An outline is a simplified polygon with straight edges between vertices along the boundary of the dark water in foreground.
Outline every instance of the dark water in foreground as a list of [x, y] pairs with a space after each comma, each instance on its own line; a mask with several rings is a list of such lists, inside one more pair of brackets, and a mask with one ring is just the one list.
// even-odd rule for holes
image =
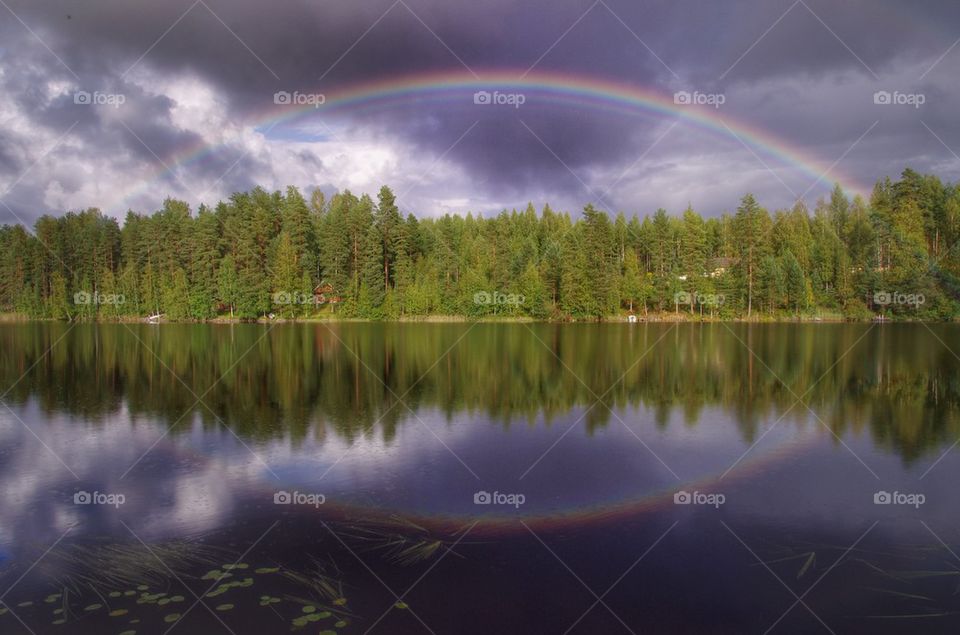
[[0, 633], [632, 633], [955, 633], [960, 624], [960, 391], [960, 325], [434, 325], [70, 325], [44, 323], [0, 327]]

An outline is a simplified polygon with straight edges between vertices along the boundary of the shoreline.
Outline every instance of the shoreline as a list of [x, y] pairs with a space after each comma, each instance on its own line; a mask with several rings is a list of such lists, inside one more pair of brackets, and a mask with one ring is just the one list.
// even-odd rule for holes
[[766, 316], [713, 318], [670, 313], [639, 316], [636, 322], [629, 322], [627, 315], [611, 316], [593, 320], [579, 320], [563, 318], [546, 318], [540, 319], [523, 316], [485, 316], [477, 318], [455, 315], [432, 315], [377, 319], [330, 316], [313, 316], [298, 318], [233, 318], [221, 316], [207, 320], [171, 320], [165, 319], [149, 322], [142, 318], [127, 317], [67, 320], [33, 317], [12, 313], [0, 313], [0, 323], [58, 322], [67, 323], [128, 324], [213, 324], [218, 325], [241, 324], [300, 324], [323, 323], [422, 323], [427, 324], [478, 323], [505, 324], [515, 323], [582, 324], [650, 324], [664, 323], [691, 324], [727, 323], [772, 324], [908, 323], [955, 323], [960, 321], [960, 316], [943, 319], [913, 319], [901, 317], [886, 317], [872, 316], [868, 319], [838, 316], [834, 314], [823, 316], [808, 315], [798, 316]]

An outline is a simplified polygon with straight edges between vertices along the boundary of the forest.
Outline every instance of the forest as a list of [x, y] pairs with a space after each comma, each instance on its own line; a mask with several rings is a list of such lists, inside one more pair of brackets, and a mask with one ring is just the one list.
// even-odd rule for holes
[[153, 213], [128, 212], [122, 223], [94, 209], [38, 218], [32, 232], [21, 225], [0, 226], [0, 312], [21, 317], [67, 320], [124, 320], [156, 315], [174, 321], [335, 318], [389, 320], [444, 316], [476, 319], [488, 317], [562, 320], [645, 319], [953, 319], [960, 308], [960, 186], [906, 168], [897, 181], [886, 178], [876, 183], [869, 200], [848, 197], [839, 185], [810, 211], [803, 201], [771, 213], [748, 193], [731, 213], [706, 219], [690, 207], [677, 216], [660, 209], [651, 215], [611, 215], [588, 204], [579, 216], [532, 206], [487, 217], [472, 214], [431, 217], [403, 216], [391, 188], [383, 186], [375, 199], [346, 190], [327, 197], [318, 189], [306, 197], [294, 186], [274, 193], [258, 187], [194, 212], [186, 202], [169, 198]]

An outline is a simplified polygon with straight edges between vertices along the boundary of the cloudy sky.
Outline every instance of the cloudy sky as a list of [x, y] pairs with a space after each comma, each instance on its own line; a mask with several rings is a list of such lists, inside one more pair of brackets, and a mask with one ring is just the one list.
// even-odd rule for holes
[[960, 83], [960, 4], [945, 0], [762, 0], [553, 0], [457, 2], [446, 0], [278, 0], [271, 2], [247, 0], [0, 0], [0, 222], [33, 222], [39, 215], [96, 206], [112, 215], [154, 210], [170, 195], [196, 206], [258, 184], [271, 189], [293, 184], [307, 190], [374, 192], [386, 182], [399, 194], [402, 211], [425, 215], [470, 211], [487, 214], [533, 202], [575, 212], [588, 202], [609, 209], [642, 214], [663, 207], [676, 214], [689, 203], [708, 216], [732, 209], [745, 191], [755, 192], [769, 209], [787, 206], [801, 196], [811, 204], [838, 180], [852, 193], [908, 166], [960, 181]]

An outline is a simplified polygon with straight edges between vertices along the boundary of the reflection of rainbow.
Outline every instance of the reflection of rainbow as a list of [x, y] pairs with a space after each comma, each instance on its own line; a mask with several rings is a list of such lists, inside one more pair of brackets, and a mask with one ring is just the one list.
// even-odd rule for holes
[[[581, 106], [611, 109], [663, 119], [673, 119], [725, 139], [738, 138], [760, 154], [775, 158], [781, 164], [797, 169], [810, 177], [811, 185], [820, 180], [840, 182], [850, 193], [865, 193], [870, 189], [838, 173], [830, 165], [813, 157], [801, 148], [760, 129], [727, 116], [720, 110], [710, 107], [682, 106], [674, 103], [673, 96], [648, 88], [565, 73], [533, 72], [525, 76], [519, 71], [493, 71], [481, 73], [481, 80], [464, 70], [417, 74], [360, 84], [333, 91], [299, 91], [325, 93], [325, 105], [276, 106], [270, 94], [270, 108], [248, 119], [247, 124], [263, 133], [281, 124], [309, 114], [326, 117], [360, 109], [391, 108], [421, 104], [445, 104], [449, 107], [473, 107], [473, 93], [480, 90], [525, 93], [528, 108], [533, 105]], [[170, 157], [165, 167], [124, 195], [123, 202], [146, 189], [152, 183], [214, 154], [229, 144], [195, 145]]]
[[535, 529], [603, 524], [633, 518], [653, 512], [661, 512], [674, 508], [673, 495], [678, 490], [695, 490], [707, 493], [732, 489], [736, 483], [754, 475], [765, 467], [808, 449], [818, 442], [821, 437], [815, 434], [808, 434], [802, 438], [792, 440], [774, 450], [749, 456], [743, 461], [725, 478], [718, 474], [706, 475], [695, 480], [679, 483], [670, 489], [651, 492], [633, 499], [598, 504], [594, 506], [515, 516], [508, 514], [489, 516], [462, 517], [409, 515], [397, 510], [393, 512], [421, 525], [454, 532], [476, 520], [480, 521], [472, 533], [481, 534], [501, 534], [525, 530], [518, 519]]
[[[636, 518], [645, 515], [674, 509], [673, 495], [676, 491], [729, 492], [740, 482], [754, 476], [768, 466], [778, 464], [811, 448], [822, 440], [822, 435], [807, 433], [790, 439], [762, 453], [757, 447], [750, 453], [725, 478], [721, 473], [706, 474], [668, 488], [645, 492], [633, 498], [601, 501], [591, 505], [513, 514], [509, 512], [479, 515], [431, 513], [406, 508], [372, 507], [342, 502], [328, 502], [322, 509], [325, 518], [349, 521], [363, 520], [387, 522], [399, 518], [440, 533], [455, 533], [479, 520], [471, 535], [500, 535], [526, 531], [520, 521], [535, 529], [597, 525]], [[310, 513], [311, 508], [304, 507], [305, 512]]]

